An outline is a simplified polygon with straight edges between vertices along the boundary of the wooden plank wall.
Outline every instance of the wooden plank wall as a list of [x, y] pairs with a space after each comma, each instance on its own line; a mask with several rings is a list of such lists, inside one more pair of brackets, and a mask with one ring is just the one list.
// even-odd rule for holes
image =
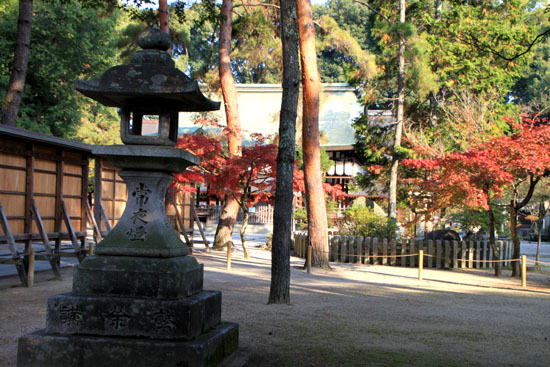
[[[12, 231], [16, 238], [29, 241], [33, 234], [38, 234], [38, 229], [32, 219], [31, 210], [31, 201], [33, 197], [43, 220], [46, 231], [59, 242], [61, 237], [60, 233], [66, 233], [67, 229], [62, 219], [61, 212], [61, 200], [64, 200], [69, 212], [73, 227], [78, 233], [79, 239], [85, 242], [86, 222], [86, 208], [89, 152], [79, 151], [75, 149], [60, 147], [36, 141], [0, 136], [0, 199], [2, 203]], [[4, 234], [0, 228], [0, 235]]]
[[[119, 170], [111, 165], [105, 159], [96, 158], [95, 167], [95, 192], [94, 203], [101, 203], [103, 206], [111, 227], [114, 227], [121, 217], [125, 208], [128, 194], [126, 186], [123, 180], [118, 174]], [[107, 228], [103, 219], [100, 213], [100, 206], [94, 204], [94, 216], [102, 232], [106, 234]]]

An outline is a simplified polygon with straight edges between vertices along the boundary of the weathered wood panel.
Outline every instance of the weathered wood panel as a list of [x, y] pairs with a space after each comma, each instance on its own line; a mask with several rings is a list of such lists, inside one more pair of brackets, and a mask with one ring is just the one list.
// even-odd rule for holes
[[82, 194], [82, 179], [81, 177], [69, 176], [63, 176], [63, 194], [64, 196], [69, 195], [74, 195], [81, 196]]
[[35, 161], [34, 166], [35, 170], [42, 170], [46, 171], [55, 172], [57, 171], [57, 165], [56, 161], [49, 160], [37, 158], [35, 158]]
[[18, 167], [25, 168], [26, 166], [26, 159], [25, 157], [7, 153], [0, 152], [0, 162], [5, 165]]
[[0, 185], [0, 190], [21, 192], [25, 192], [26, 175], [26, 171], [22, 171], [22, 170], [4, 167], [0, 167], [0, 178], [1, 176]]
[[57, 173], [34, 172], [34, 192], [39, 193], [56, 194], [57, 182]]

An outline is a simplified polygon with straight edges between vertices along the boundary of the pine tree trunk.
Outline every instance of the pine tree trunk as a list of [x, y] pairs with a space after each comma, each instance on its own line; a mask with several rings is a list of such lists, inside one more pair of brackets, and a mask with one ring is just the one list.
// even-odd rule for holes
[[319, 119], [320, 78], [317, 66], [315, 30], [312, 15], [312, 9], [310, 0], [297, 0], [297, 15], [302, 71], [303, 99], [303, 116], [302, 137], [305, 183], [307, 202], [308, 226], [310, 242], [313, 246], [312, 265], [319, 267], [328, 267], [328, 234], [327, 217], [324, 193], [322, 183], [320, 158]]
[[[395, 130], [395, 136], [393, 146], [393, 151], [392, 162], [390, 172], [389, 194], [388, 211], [388, 217], [397, 222], [397, 185], [399, 160], [398, 151], [401, 145], [401, 141], [403, 128], [404, 112], [404, 101], [405, 97], [404, 92], [405, 51], [405, 39], [401, 34], [399, 42], [399, 55], [398, 78], [398, 95], [397, 118], [397, 122]], [[400, 23], [405, 23], [405, 12], [406, 4], [405, 0], [400, 0]]]
[[235, 155], [241, 155], [242, 146], [241, 131], [241, 125], [237, 98], [238, 94], [231, 68], [231, 59], [230, 55], [231, 49], [232, 13], [233, 4], [232, 0], [223, 0], [221, 13], [222, 19], [220, 26], [219, 55], [219, 73], [220, 81], [224, 102], [228, 131], [228, 141], [230, 154]]
[[19, 8], [17, 34], [16, 44], [11, 74], [6, 95], [2, 104], [2, 114], [1, 123], [10, 126], [16, 126], [17, 115], [19, 110], [24, 89], [30, 49], [33, 1], [31, 0], [19, 0]]
[[168, 11], [167, 0], [159, 0], [159, 28], [163, 31], [167, 33], [170, 33], [169, 28], [169, 16]]
[[[242, 149], [240, 116], [239, 115], [237, 96], [237, 92], [231, 69], [231, 60], [230, 56], [231, 46], [232, 18], [232, 12], [233, 4], [231, 0], [223, 0], [221, 12], [222, 18], [220, 29], [219, 52], [219, 74], [225, 109], [228, 129], [228, 139], [229, 153], [233, 155], [240, 155]], [[239, 205], [233, 196], [229, 194], [225, 198], [224, 207], [217, 228], [214, 243], [214, 248], [220, 248], [224, 246], [226, 242], [231, 241], [233, 228], [238, 213]]]
[[272, 250], [271, 283], [268, 304], [290, 304], [290, 253], [292, 229], [293, 201], [294, 197], [293, 188], [293, 175], [295, 156], [295, 144], [297, 109], [299, 93], [298, 37], [296, 19], [296, 4], [294, 0], [281, 0], [282, 42], [283, 48], [283, 91], [281, 107], [279, 133], [279, 143], [277, 159], [276, 193], [274, 207]]

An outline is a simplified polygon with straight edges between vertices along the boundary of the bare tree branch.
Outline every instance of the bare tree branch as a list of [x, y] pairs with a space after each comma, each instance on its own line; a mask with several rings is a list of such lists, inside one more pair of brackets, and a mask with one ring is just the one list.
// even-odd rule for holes
[[461, 41], [469, 45], [474, 47], [479, 50], [485, 52], [490, 53], [508, 62], [509, 63], [526, 54], [531, 51], [532, 47], [541, 41], [545, 37], [550, 34], [550, 28], [545, 31], [539, 34], [527, 45], [526, 49], [512, 56], [506, 56], [497, 50], [492, 47], [492, 46], [479, 41], [478, 39], [471, 34], [468, 34], [469, 40], [454, 34], [455, 37]]
[[233, 6], [233, 8], [240, 7], [259, 7], [257, 6], [264, 7], [272, 7], [278, 9], [280, 9], [280, 6], [273, 4], [265, 3], [247, 4], [241, 3], [243, 4], [237, 4]]
[[354, 0], [355, 3], [362, 5], [366, 7], [374, 13], [380, 16], [381, 17], [387, 22], [391, 24], [393, 24], [389, 19], [379, 12], [372, 7], [372, 6], [365, 2], [358, 0]]

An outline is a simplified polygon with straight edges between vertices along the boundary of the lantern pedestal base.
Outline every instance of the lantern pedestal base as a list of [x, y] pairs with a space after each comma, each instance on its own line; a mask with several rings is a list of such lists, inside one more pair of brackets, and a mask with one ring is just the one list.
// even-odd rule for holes
[[129, 338], [94, 336], [74, 336], [47, 334], [42, 330], [22, 336], [19, 341], [17, 366], [29, 367], [75, 367], [106, 367], [121, 366], [144, 367], [159, 366], [190, 367], [213, 366], [220, 364], [223, 360], [237, 350], [238, 344], [238, 325], [234, 323], [223, 323], [192, 341], [180, 341], [136, 338]]

